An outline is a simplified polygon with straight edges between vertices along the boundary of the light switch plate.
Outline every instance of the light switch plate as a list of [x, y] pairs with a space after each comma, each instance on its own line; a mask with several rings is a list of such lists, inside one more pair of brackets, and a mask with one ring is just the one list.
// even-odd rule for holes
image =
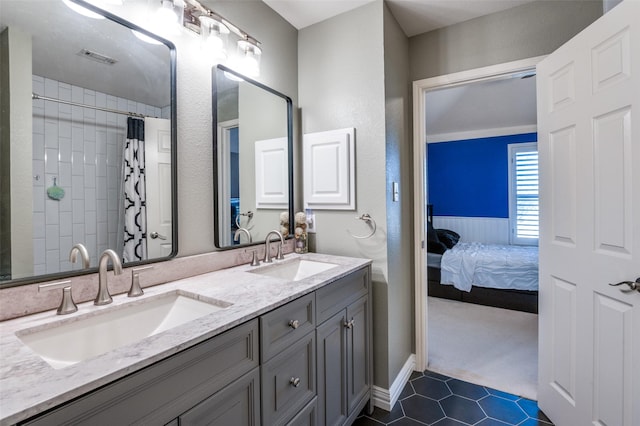
[[305, 212], [307, 220], [307, 233], [316, 233], [316, 225], [315, 214], [314, 214], [312, 209], [306, 209]]

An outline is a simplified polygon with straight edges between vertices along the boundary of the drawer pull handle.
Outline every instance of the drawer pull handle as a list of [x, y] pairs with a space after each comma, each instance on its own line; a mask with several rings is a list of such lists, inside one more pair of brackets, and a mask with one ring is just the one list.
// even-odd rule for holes
[[291, 328], [296, 329], [298, 328], [300, 324], [298, 320], [290, 320], [288, 324]]
[[349, 321], [344, 323], [344, 326], [349, 329], [352, 329], [354, 325], [354, 320], [353, 318]]
[[293, 387], [298, 387], [300, 384], [300, 378], [296, 378], [292, 377], [291, 376], [290, 383]]

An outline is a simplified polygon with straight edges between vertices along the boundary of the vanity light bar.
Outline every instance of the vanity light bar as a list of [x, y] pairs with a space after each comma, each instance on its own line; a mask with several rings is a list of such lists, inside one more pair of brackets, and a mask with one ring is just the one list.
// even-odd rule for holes
[[196, 0], [184, 0], [185, 4], [183, 23], [184, 27], [200, 35], [200, 25], [199, 16], [208, 16], [218, 20], [228, 27], [228, 29], [241, 39], [259, 47], [261, 43], [255, 38], [229, 21], [221, 15], [203, 6]]

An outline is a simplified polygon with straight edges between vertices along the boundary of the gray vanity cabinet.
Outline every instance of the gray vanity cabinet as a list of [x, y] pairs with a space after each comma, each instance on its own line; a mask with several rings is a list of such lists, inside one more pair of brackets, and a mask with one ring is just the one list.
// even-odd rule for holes
[[351, 424], [370, 400], [372, 378], [371, 341], [370, 270], [368, 266], [223, 333], [26, 421], [20, 424], [39, 425], [65, 424], [82, 425], [112, 424], [177, 425], [302, 426]]
[[318, 421], [319, 425], [334, 425], [351, 424], [370, 399], [372, 378], [370, 307], [368, 292], [370, 283], [369, 268], [365, 268], [317, 291], [318, 319], [317, 337]]
[[[198, 418], [198, 405], [215, 407], [218, 411], [212, 415], [225, 415], [229, 410], [224, 404], [228, 398], [246, 399], [248, 412], [253, 415], [245, 425], [259, 425], [258, 368], [259, 363], [258, 342], [258, 320], [252, 320], [190, 348], [56, 408], [49, 412], [27, 421], [23, 424], [48, 426], [65, 424], [80, 425], [117, 425], [134, 424], [163, 425], [184, 414], [189, 419]], [[236, 426], [242, 423], [234, 422]]]

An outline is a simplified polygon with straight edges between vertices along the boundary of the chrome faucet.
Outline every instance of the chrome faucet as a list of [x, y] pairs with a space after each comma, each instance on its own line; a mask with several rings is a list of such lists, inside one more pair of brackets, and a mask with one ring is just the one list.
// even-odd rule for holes
[[95, 305], [105, 305], [112, 302], [112, 298], [109, 292], [107, 282], [107, 265], [110, 258], [113, 265], [114, 276], [122, 273], [122, 269], [121, 262], [116, 252], [110, 249], [106, 249], [102, 254], [99, 261], [99, 286], [98, 293], [94, 302]]
[[252, 237], [248, 229], [241, 227], [237, 229], [234, 234], [234, 241], [240, 241], [240, 234], [243, 233], [245, 234], [248, 240], [248, 243], [252, 243]]
[[279, 243], [276, 259], [279, 260], [285, 259], [282, 253], [282, 247], [284, 243], [284, 239], [282, 234], [276, 230], [272, 230], [266, 235], [265, 242], [265, 254], [263, 262], [266, 263], [272, 263], [271, 255], [270, 250], [270, 236], [273, 234], [277, 235], [280, 239], [280, 245]]
[[88, 252], [86, 248], [83, 244], [79, 243], [73, 246], [70, 251], [69, 256], [69, 261], [76, 264], [78, 252], [82, 260], [82, 267], [86, 269], [90, 267], [90, 260]]

